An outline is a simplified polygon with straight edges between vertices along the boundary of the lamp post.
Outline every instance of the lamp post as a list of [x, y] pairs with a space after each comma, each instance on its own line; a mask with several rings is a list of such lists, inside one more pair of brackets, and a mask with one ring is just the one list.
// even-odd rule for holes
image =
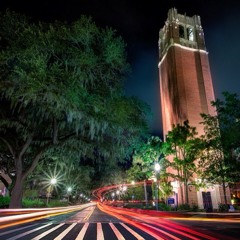
[[123, 208], [124, 206], [124, 202], [125, 194], [127, 190], [127, 186], [125, 184], [122, 188], [122, 196]]
[[135, 190], [134, 185], [135, 187], [135, 181], [133, 181], [135, 180], [131, 181], [132, 187], [133, 185], [132, 190], [133, 188], [132, 195], [132, 202], [134, 200], [135, 196]]
[[118, 195], [118, 200], [120, 200], [120, 191], [118, 189], [116, 192], [116, 195]]
[[52, 186], [56, 185], [57, 181], [57, 179], [56, 178], [52, 178], [50, 181], [50, 183], [47, 193], [47, 205], [49, 202], [49, 198], [52, 191]]
[[68, 187], [67, 189], [68, 201], [69, 203], [69, 199], [72, 189], [72, 187]]
[[156, 187], [157, 187], [156, 191], [157, 189], [156, 194], [156, 209], [158, 212], [158, 207], [159, 193], [159, 188], [158, 177], [160, 169], [161, 168], [159, 163], [156, 162], [154, 167], [156, 176]]
[[115, 193], [113, 191], [111, 195], [112, 197], [113, 202], [114, 200]]

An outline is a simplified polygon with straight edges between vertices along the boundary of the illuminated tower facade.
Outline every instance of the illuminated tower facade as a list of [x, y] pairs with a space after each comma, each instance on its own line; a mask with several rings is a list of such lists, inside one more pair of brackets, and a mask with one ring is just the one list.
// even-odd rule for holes
[[[159, 68], [160, 90], [164, 140], [167, 134], [172, 128], [173, 124], [181, 124], [188, 119], [190, 126], [195, 126], [199, 135], [203, 135], [203, 126], [199, 123], [203, 120], [199, 114], [204, 113], [214, 115], [216, 110], [211, 105], [211, 101], [215, 100], [209, 62], [208, 53], [206, 49], [203, 30], [199, 16], [195, 15], [191, 17], [179, 14], [175, 8], [169, 10], [167, 19], [164, 26], [160, 31], [159, 36]], [[208, 189], [203, 189], [198, 191], [194, 188], [189, 188], [189, 203], [196, 204], [202, 208], [210, 207], [215, 209], [220, 201], [222, 203], [223, 195], [219, 186], [215, 186]], [[172, 184], [174, 188], [176, 201], [181, 204], [181, 196], [180, 198], [179, 184], [172, 179]], [[198, 180], [196, 175], [194, 180]], [[170, 172], [174, 170], [168, 169]]]
[[159, 57], [160, 88], [164, 138], [168, 132], [172, 127], [173, 124], [181, 123], [188, 119], [190, 125], [196, 127], [199, 134], [203, 134], [202, 127], [199, 123], [202, 121], [200, 113], [207, 113], [214, 114], [214, 109], [211, 105], [211, 103], [214, 99], [214, 94], [208, 56], [206, 49], [203, 30], [201, 24], [200, 16], [189, 17], [185, 15], [178, 14], [176, 9], [170, 9], [168, 13], [168, 17], [164, 27], [160, 30], [159, 41]]

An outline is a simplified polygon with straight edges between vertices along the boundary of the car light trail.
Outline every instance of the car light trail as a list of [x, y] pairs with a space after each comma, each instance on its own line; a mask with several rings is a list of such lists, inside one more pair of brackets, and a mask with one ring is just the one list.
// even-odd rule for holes
[[[172, 233], [176, 233], [184, 237], [186, 237], [193, 240], [198, 240], [203, 238], [206, 239], [213, 240], [217, 240], [217, 238], [204, 234], [169, 221], [161, 218], [161, 219], [147, 215], [140, 214], [135, 212], [133, 212], [123, 209], [116, 209], [118, 208], [108, 206], [98, 203], [98, 205], [99, 209], [122, 220], [139, 228], [156, 238], [162, 237], [162, 234], [168, 235], [169, 233], [166, 234], [166, 231], [162, 230], [163, 231], [158, 231], [158, 228], [155, 228], [148, 224], [153, 224], [157, 226], [172, 232]], [[172, 235], [171, 238], [176, 239], [174, 240], [180, 239]], [[137, 222], [135, 221], [137, 220], [142, 222], [143, 223]]]
[[[37, 212], [33, 212], [25, 214], [20, 214], [11, 216], [1, 217], [0, 220], [0, 225], [1, 223], [0, 229], [16, 225], [24, 223], [26, 223], [45, 218], [47, 217], [59, 215], [75, 211], [81, 210], [88, 207], [96, 205], [96, 203], [87, 203], [87, 204], [71, 207], [51, 208], [46, 208], [41, 212], [37, 210]], [[13, 210], [8, 210], [9, 213], [9, 211], [16, 212], [20, 212], [15, 209]], [[23, 211], [26, 212], [27, 210]], [[21, 212], [22, 210], [19, 211]]]

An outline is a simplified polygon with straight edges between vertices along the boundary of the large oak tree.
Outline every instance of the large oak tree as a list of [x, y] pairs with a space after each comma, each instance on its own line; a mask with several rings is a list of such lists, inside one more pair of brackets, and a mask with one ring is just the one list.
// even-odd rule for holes
[[26, 178], [34, 169], [40, 160], [47, 156], [59, 155], [71, 157], [90, 156], [96, 151], [106, 158], [116, 159], [125, 157], [131, 150], [131, 145], [146, 128], [145, 114], [146, 106], [136, 98], [124, 96], [122, 89], [123, 81], [127, 75], [129, 68], [126, 58], [125, 44], [122, 38], [116, 35], [115, 31], [109, 28], [100, 28], [89, 17], [83, 16], [77, 21], [70, 23], [53, 22], [55, 23], [32, 22], [26, 17], [10, 11], [1, 15], [0, 36], [0, 102], [0, 137], [1, 153], [10, 155], [14, 165], [15, 174], [11, 191], [11, 200], [10, 207], [21, 207], [23, 184]]

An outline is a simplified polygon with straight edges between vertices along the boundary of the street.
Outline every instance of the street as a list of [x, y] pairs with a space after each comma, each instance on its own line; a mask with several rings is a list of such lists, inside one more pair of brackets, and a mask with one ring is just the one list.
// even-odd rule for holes
[[22, 240], [33, 240], [42, 239], [49, 240], [54, 239], [58, 240], [62, 239], [69, 240], [77, 239], [92, 240], [113, 240], [117, 239], [121, 240], [144, 239], [148, 240], [157, 239], [196, 239], [239, 239], [238, 236], [240, 221], [238, 218], [234, 219], [223, 219], [183, 218], [178, 218], [163, 216], [148, 215], [131, 211], [121, 208], [112, 208], [99, 204], [92, 203], [79, 206], [74, 210], [74, 207], [64, 209], [60, 211], [55, 209], [41, 211], [32, 209], [29, 214], [24, 208], [24, 214], [10, 213], [1, 211], [0, 226], [0, 240], [13, 240], [17, 239]]

